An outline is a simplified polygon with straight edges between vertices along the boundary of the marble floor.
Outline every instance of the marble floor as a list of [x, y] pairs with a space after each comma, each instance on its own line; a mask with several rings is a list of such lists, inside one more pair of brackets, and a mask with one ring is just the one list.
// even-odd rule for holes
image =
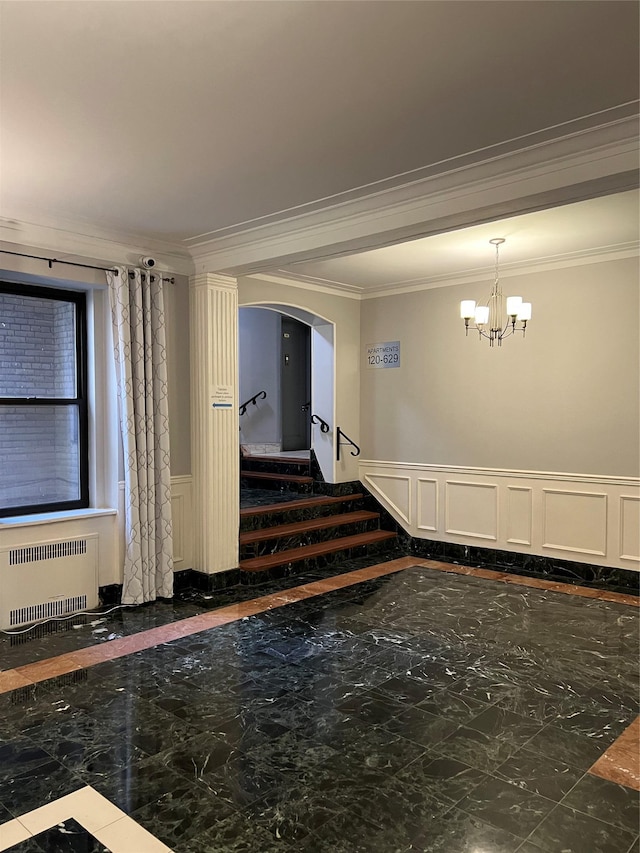
[[129, 631], [111, 631], [123, 612], [50, 638], [51, 657], [46, 657], [47, 636], [28, 642], [0, 646], [0, 850], [15, 853], [218, 853], [234, 851], [337, 853], [625, 853], [638, 850], [638, 710], [638, 609], [634, 598], [408, 558], [332, 576], [303, 577], [299, 586], [271, 586], [261, 597], [211, 609], [194, 603], [154, 605], [127, 614]]

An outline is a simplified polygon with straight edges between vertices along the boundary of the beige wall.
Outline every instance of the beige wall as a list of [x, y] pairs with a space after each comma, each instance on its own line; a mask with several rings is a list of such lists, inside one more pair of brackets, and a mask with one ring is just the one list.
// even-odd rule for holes
[[168, 283], [164, 284], [166, 325], [169, 417], [170, 431], [171, 471], [173, 476], [191, 473], [190, 444], [190, 372], [189, 339], [189, 281], [186, 276], [176, 276], [173, 284]]
[[519, 294], [533, 303], [533, 318], [525, 340], [509, 338], [500, 349], [492, 349], [470, 332], [466, 340], [458, 307], [461, 298], [485, 299], [491, 282], [487, 281], [363, 301], [361, 342], [401, 340], [402, 367], [391, 370], [362, 368], [361, 399], [363, 458], [407, 462], [636, 477], [640, 474], [638, 261], [631, 259], [503, 278], [504, 294]]

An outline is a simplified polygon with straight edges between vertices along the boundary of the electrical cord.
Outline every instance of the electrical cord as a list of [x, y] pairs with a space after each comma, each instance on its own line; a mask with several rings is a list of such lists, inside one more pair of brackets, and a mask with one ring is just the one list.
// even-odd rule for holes
[[51, 617], [37, 622], [25, 629], [12, 631], [7, 631], [0, 629], [0, 633], [10, 636], [15, 636], [23, 634], [50, 622], [59, 622], [74, 618], [81, 615], [98, 616], [98, 617], [107, 615], [119, 609], [132, 607], [136, 606], [129, 604], [120, 604], [106, 611], [101, 612], [93, 611], [82, 611], [73, 613], [66, 616], [56, 617]]

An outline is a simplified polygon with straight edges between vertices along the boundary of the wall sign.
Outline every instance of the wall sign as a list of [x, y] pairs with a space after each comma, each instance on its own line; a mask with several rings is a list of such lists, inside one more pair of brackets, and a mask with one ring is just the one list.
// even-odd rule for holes
[[400, 341], [390, 341], [386, 342], [371, 343], [365, 345], [365, 356], [367, 368], [395, 368], [400, 367]]
[[232, 409], [234, 402], [234, 392], [232, 386], [223, 386], [213, 386], [211, 389], [211, 408], [216, 410], [221, 409]]

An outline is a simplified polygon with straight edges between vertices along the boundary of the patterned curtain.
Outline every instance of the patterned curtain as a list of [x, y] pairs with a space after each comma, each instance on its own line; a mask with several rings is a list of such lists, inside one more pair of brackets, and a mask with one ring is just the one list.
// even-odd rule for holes
[[161, 275], [120, 267], [117, 272], [106, 272], [110, 291], [122, 442], [124, 450], [126, 547], [122, 603], [137, 604], [173, 595], [173, 557], [170, 478], [170, 464], [164, 307]]

